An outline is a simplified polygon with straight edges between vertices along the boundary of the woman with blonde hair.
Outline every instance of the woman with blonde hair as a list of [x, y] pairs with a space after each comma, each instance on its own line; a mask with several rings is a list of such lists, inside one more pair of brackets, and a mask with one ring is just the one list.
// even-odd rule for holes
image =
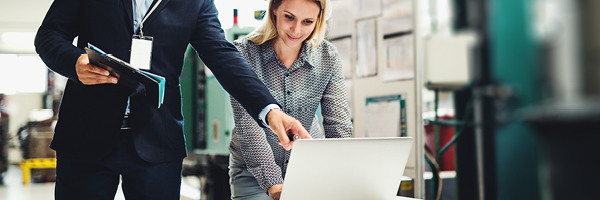
[[[236, 40], [234, 44], [250, 64], [254, 71], [281, 105], [284, 112], [300, 121], [313, 138], [348, 138], [353, 134], [340, 58], [336, 48], [324, 39], [326, 30], [326, 20], [331, 12], [329, 0], [270, 0], [266, 23], [243, 39]], [[260, 128], [233, 97], [231, 100], [234, 113], [235, 125], [230, 146], [231, 155], [229, 169], [232, 199], [279, 199], [290, 153], [278, 144], [279, 139], [269, 128]], [[323, 132], [316, 114], [318, 105], [321, 105], [321, 114], [323, 118]]]

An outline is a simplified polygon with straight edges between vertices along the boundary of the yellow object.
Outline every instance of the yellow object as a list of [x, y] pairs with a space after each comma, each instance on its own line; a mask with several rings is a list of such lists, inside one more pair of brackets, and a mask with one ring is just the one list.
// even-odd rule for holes
[[406, 190], [404, 191], [413, 190], [413, 185], [412, 181], [402, 181], [401, 184], [401, 190]]
[[56, 158], [34, 158], [32, 159], [27, 159], [23, 160], [20, 164], [21, 170], [22, 168], [23, 180], [23, 184], [28, 184], [30, 178], [31, 172], [30, 170], [34, 168], [56, 168]]

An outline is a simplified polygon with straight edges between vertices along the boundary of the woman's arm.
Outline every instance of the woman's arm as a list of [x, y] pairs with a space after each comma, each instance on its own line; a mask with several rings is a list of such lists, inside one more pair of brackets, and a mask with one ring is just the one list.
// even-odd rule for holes
[[235, 128], [235, 132], [239, 141], [241, 152], [248, 169], [254, 176], [261, 187], [266, 191], [273, 185], [283, 184], [283, 179], [281, 169], [276, 163], [275, 161], [273, 152], [267, 140], [265, 131], [254, 121], [240, 104], [233, 98], [231, 98], [231, 102], [234, 114]]
[[332, 68], [333, 74], [323, 94], [321, 101], [324, 131], [327, 138], [348, 138], [352, 136], [353, 127], [351, 122], [346, 90], [342, 68], [341, 60], [336, 49], [332, 49], [334, 56], [334, 65]]

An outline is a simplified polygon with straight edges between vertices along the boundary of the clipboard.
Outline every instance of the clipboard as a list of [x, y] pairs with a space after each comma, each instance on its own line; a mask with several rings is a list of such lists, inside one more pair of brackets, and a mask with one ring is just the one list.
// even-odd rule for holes
[[110, 72], [110, 75], [117, 77], [122, 84], [134, 90], [140, 90], [145, 96], [149, 97], [150, 101], [157, 105], [157, 108], [160, 108], [164, 100], [164, 93], [166, 81], [164, 77], [145, 71], [135, 68], [128, 63], [112, 55], [106, 53], [94, 45], [88, 43], [88, 47], [84, 48], [89, 57], [90, 63], [103, 68]]

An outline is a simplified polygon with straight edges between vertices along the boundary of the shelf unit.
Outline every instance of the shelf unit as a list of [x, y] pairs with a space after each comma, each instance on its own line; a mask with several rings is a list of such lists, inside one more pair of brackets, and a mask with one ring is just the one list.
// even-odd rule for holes
[[[423, 150], [424, 140], [421, 98], [422, 84], [422, 59], [420, 33], [417, 27], [417, 1], [411, 0], [331, 0], [334, 7], [332, 16], [329, 21], [330, 31], [328, 40], [335, 44], [338, 40], [351, 39], [351, 51], [350, 66], [343, 65], [346, 71], [350, 68], [351, 76], [346, 78], [349, 86], [349, 101], [352, 114], [354, 130], [353, 137], [366, 137], [365, 110], [366, 101], [367, 97], [398, 94], [402, 94], [406, 100], [407, 132], [408, 137], [414, 138], [414, 144], [403, 175], [413, 179], [415, 198], [424, 198], [425, 192], [423, 175], [424, 169]], [[383, 80], [387, 67], [387, 52], [385, 38], [406, 36], [412, 34], [413, 48], [414, 78], [410, 79], [390, 81]], [[358, 75], [356, 67], [358, 58], [357, 53], [357, 22], [366, 20], [375, 20], [376, 69], [377, 74], [365, 77]], [[409, 2], [412, 18], [409, 22], [414, 24], [412, 30], [384, 34], [384, 29], [389, 30], [389, 27], [384, 27], [384, 22], [388, 22], [383, 15], [384, 11], [383, 4], [393, 2]], [[373, 11], [360, 12], [357, 6], [367, 4], [382, 4], [379, 14]], [[342, 60], [349, 58], [344, 58], [341, 52]], [[406, 26], [402, 23], [397, 26]]]

